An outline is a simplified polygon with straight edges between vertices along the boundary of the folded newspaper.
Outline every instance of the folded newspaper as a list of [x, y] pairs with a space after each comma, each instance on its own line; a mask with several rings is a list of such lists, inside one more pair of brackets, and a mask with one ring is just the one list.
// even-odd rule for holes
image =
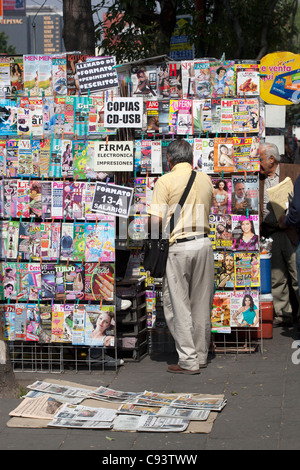
[[290, 200], [293, 194], [293, 185], [292, 181], [290, 177], [286, 177], [283, 181], [278, 184], [277, 185], [267, 189], [267, 193], [274, 212], [277, 219], [278, 220], [281, 215], [285, 213], [288, 208]]

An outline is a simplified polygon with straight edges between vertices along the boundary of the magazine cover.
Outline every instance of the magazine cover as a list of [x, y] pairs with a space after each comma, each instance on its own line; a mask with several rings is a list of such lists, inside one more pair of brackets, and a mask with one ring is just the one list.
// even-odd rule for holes
[[6, 141], [4, 140], [0, 140], [0, 176], [5, 177], [6, 175]]
[[259, 151], [260, 139], [257, 135], [252, 137], [233, 137], [233, 141], [234, 145], [233, 150], [234, 172], [259, 172], [260, 168], [260, 160]]
[[93, 301], [98, 300], [103, 300], [107, 301], [112, 302], [114, 297], [114, 263], [85, 263], [85, 300], [89, 300]]
[[73, 317], [73, 322], [72, 343], [74, 345], [84, 345], [85, 343], [85, 319], [86, 317], [85, 306], [83, 305], [74, 304]]
[[96, 220], [97, 213], [92, 212], [92, 205], [95, 191], [96, 183], [94, 182], [86, 182], [85, 186], [84, 195], [84, 211], [85, 219], [88, 220]]
[[181, 68], [182, 90], [182, 98], [185, 99], [192, 98], [195, 92], [195, 84], [194, 65], [194, 61], [192, 60], [185, 60], [181, 61]]
[[29, 300], [33, 301], [37, 301], [39, 299], [41, 288], [41, 265], [37, 263], [28, 263], [28, 278], [29, 296]]
[[12, 136], [17, 135], [17, 104], [15, 101], [6, 99], [0, 99], [0, 135]]
[[132, 67], [131, 73], [132, 89], [132, 96], [143, 96], [143, 98], [152, 98], [157, 96], [157, 65], [153, 65], [143, 66], [136, 66]]
[[216, 133], [216, 134], [220, 132], [221, 132], [221, 98], [212, 98], [211, 101], [211, 129], [210, 127], [211, 132]]
[[169, 67], [169, 63], [165, 62], [157, 67], [157, 93], [159, 98], [169, 98], [170, 94], [170, 86]]
[[252, 252], [248, 253], [242, 252], [234, 253], [234, 258], [235, 262], [234, 266], [235, 278], [235, 287], [245, 287], [250, 286], [255, 288], [260, 287], [260, 257], [259, 252]]
[[32, 158], [31, 141], [26, 139], [21, 139], [19, 140], [18, 149], [18, 176], [20, 177], [25, 176], [29, 177], [29, 176], [33, 175], [33, 162]]
[[215, 333], [230, 333], [231, 331], [230, 323], [231, 303], [231, 291], [217, 291], [214, 296], [213, 301], [211, 317], [211, 331]]
[[35, 341], [35, 342], [39, 341], [40, 318], [39, 313], [39, 308], [37, 304], [26, 303], [26, 331], [25, 340], [28, 341]]
[[259, 96], [260, 92], [260, 73], [259, 64], [255, 63], [240, 63], [235, 65], [236, 75], [236, 84], [237, 96], [248, 97]]
[[49, 174], [49, 178], [61, 178], [62, 174], [62, 140], [60, 139], [54, 138], [53, 140], [52, 138], [50, 157]]
[[233, 172], [233, 138], [214, 138], [214, 172]]
[[62, 161], [61, 159], [62, 170], [61, 175], [66, 177], [73, 178], [73, 158], [72, 141], [70, 140], [62, 140], [62, 148], [61, 146], [62, 154]]
[[4, 180], [3, 183], [3, 209], [4, 217], [9, 218], [13, 218], [17, 217], [17, 210], [18, 194], [17, 196], [18, 190], [18, 184], [17, 180]]
[[175, 134], [177, 133], [178, 117], [178, 108], [179, 100], [174, 99], [170, 99], [169, 112], [169, 134]]
[[63, 219], [63, 191], [64, 183], [61, 181], [52, 181], [51, 183], [52, 187], [52, 191], [51, 204], [52, 202], [51, 210], [51, 214], [52, 218], [59, 219]]
[[178, 100], [178, 111], [177, 130], [177, 134], [180, 135], [188, 135], [193, 133], [193, 125], [192, 121], [193, 113], [192, 109], [193, 107], [193, 100], [190, 100], [186, 99], [184, 100]]
[[16, 309], [16, 305], [11, 304], [7, 304], [5, 305], [4, 306], [4, 336], [3, 336], [5, 341], [14, 341], [15, 339], [15, 323]]
[[[11, 139], [6, 141], [6, 163], [7, 167], [6, 170], [6, 174], [8, 178], [16, 178], [18, 175], [18, 150], [19, 140], [15, 140]], [[0, 123], [1, 121], [1, 105], [0, 107]], [[1, 130], [1, 126], [0, 124], [0, 128]]]
[[214, 249], [231, 249], [232, 245], [232, 237], [231, 220], [231, 215], [228, 214], [224, 216], [219, 215], [215, 214], [209, 214], [209, 223], [210, 229], [209, 238], [211, 239], [212, 245]]
[[219, 290], [228, 289], [226, 288], [233, 289], [235, 286], [235, 282], [234, 259], [234, 254], [230, 251], [225, 250], [223, 251], [214, 251], [214, 261], [215, 283], [216, 289]]
[[[231, 201], [232, 183], [231, 178], [211, 178], [211, 181], [214, 188], [213, 197], [213, 204], [211, 210], [212, 214], [217, 214], [225, 216], [225, 214], [231, 214]], [[231, 220], [227, 219], [227, 226]]]
[[181, 61], [172, 61], [174, 62], [169, 62], [169, 70], [170, 92], [170, 98], [172, 98], [177, 99], [182, 98], [182, 87], [181, 66]]
[[56, 275], [56, 295], [55, 297], [58, 302], [63, 300], [70, 301], [76, 301], [84, 299], [84, 265], [77, 263], [76, 264], [60, 265], [55, 265]]
[[232, 133], [233, 131], [233, 105], [234, 101], [231, 99], [221, 99], [221, 127], [220, 129], [222, 133]]
[[88, 142], [86, 141], [73, 141], [73, 173], [74, 179], [78, 178], [79, 179], [86, 179], [87, 175], [86, 174], [86, 168], [88, 157], [87, 158], [88, 152]]
[[63, 337], [64, 315], [64, 304], [53, 304], [52, 315], [51, 337], [51, 342], [56, 342], [60, 343], [63, 342]]
[[144, 177], [136, 177], [134, 181], [134, 187], [133, 204], [135, 209], [135, 213], [139, 212], [143, 212], [145, 210], [146, 202], [146, 178]]
[[80, 183], [75, 181], [73, 182], [65, 182], [63, 190], [63, 211], [64, 220], [68, 220], [79, 219], [83, 218], [83, 208], [84, 210], [83, 198], [85, 183]]
[[40, 261], [41, 257], [41, 224], [38, 222], [30, 222], [29, 235], [29, 240], [30, 258], [34, 261]]
[[246, 252], [259, 250], [259, 215], [248, 215], [248, 217], [243, 215], [236, 215], [232, 214], [232, 249], [236, 251], [246, 251]]
[[148, 134], [152, 134], [156, 132], [159, 132], [159, 110], [158, 101], [156, 100], [147, 100], [147, 130]]
[[221, 97], [231, 97], [236, 95], [235, 61], [225, 61], [210, 66], [211, 84], [211, 94], [212, 98]]
[[114, 261], [115, 257], [115, 237], [114, 224], [111, 222], [107, 222], [101, 221], [97, 223], [87, 223], [85, 226], [85, 262], [98, 262], [101, 258], [101, 262]]
[[24, 89], [23, 76], [23, 55], [17, 56], [19, 55], [15, 55], [10, 57], [11, 71], [10, 75], [11, 85], [11, 96], [15, 98], [16, 94], [22, 94]]
[[59, 95], [67, 95], [67, 77], [66, 60], [66, 56], [67, 55], [63, 54], [55, 56], [54, 54], [52, 57], [52, 82], [53, 90], [54, 94]]
[[23, 55], [24, 67], [24, 88], [25, 92], [29, 94], [29, 96], [42, 96], [42, 93], [48, 96], [53, 95], [52, 82], [52, 57], [49, 55]]
[[259, 133], [259, 108], [260, 110], [258, 98], [248, 98], [247, 100], [243, 99], [235, 99], [233, 106], [233, 118], [234, 116], [233, 125], [233, 132], [238, 133], [240, 132], [245, 133]]
[[87, 58], [91, 56], [88, 55], [79, 53], [71, 53], [71, 52], [66, 54], [67, 62], [67, 93], [70, 97], [70, 95], [74, 95], [78, 96], [79, 94], [80, 89], [75, 65], [78, 63], [86, 62]]
[[39, 343], [50, 343], [51, 341], [52, 319], [52, 306], [50, 305], [46, 305], [40, 304], [40, 326]]
[[[98, 96], [90, 96], [89, 103], [88, 129], [88, 135], [115, 135], [118, 129], [114, 128], [104, 128], [104, 105], [106, 94], [103, 90]], [[113, 98], [113, 93], [111, 90], [110, 94], [112, 93]]]
[[42, 183], [43, 182], [34, 180], [30, 182], [30, 188], [29, 195], [30, 199], [29, 204], [30, 213], [30, 217], [36, 217], [41, 218], [42, 216]]
[[48, 300], [55, 299], [55, 264], [47, 263], [41, 265], [41, 289], [39, 298], [42, 300]]
[[83, 223], [74, 223], [73, 228], [73, 261], [81, 261], [79, 262], [85, 261], [85, 224]]
[[72, 343], [73, 331], [73, 320], [75, 305], [73, 304], [64, 304], [64, 314], [63, 337], [63, 341], [66, 343]]
[[234, 214], [238, 214], [245, 215], [248, 213], [258, 213], [259, 207], [259, 177], [256, 173], [251, 175], [243, 176], [242, 175], [238, 176], [232, 176], [232, 199], [231, 212]]
[[3, 282], [4, 286], [4, 299], [7, 299], [16, 300], [17, 296], [17, 263], [13, 263], [9, 262], [10, 263], [3, 263], [4, 274], [4, 278]]
[[90, 346], [107, 347], [111, 347], [115, 345], [115, 314], [113, 305], [103, 305], [102, 303], [101, 307], [98, 305], [86, 305], [86, 314], [85, 337], [85, 344]]
[[169, 105], [170, 101], [168, 100], [159, 100], [158, 103], [158, 115], [159, 129], [159, 133], [164, 135], [169, 133]]
[[193, 166], [195, 170], [200, 170], [205, 173], [214, 173], [214, 138], [194, 138], [194, 159]]
[[49, 139], [41, 139], [40, 144], [40, 155], [39, 153], [40, 161], [40, 176], [43, 177], [49, 177], [50, 156], [51, 148], [51, 140]]
[[30, 222], [26, 222], [20, 221], [19, 230], [18, 251], [17, 257], [21, 259], [22, 260], [29, 260], [30, 252], [29, 238], [30, 234]]
[[25, 341], [26, 339], [26, 331], [27, 315], [27, 311], [26, 304], [18, 303], [16, 304], [15, 305], [15, 340], [18, 341]]
[[61, 230], [61, 224], [58, 222], [53, 222], [55, 223], [51, 223], [51, 258], [49, 259], [57, 261], [59, 258], [60, 254], [60, 250]]
[[204, 100], [195, 99], [193, 100], [192, 113], [192, 120], [193, 134], [201, 134], [203, 129], [203, 106]]
[[41, 259], [45, 261], [52, 259], [52, 255], [51, 236], [51, 222], [42, 222], [41, 225]]
[[19, 231], [19, 222], [15, 221], [9, 221], [8, 224], [8, 229], [6, 243], [6, 248], [5, 252], [8, 259], [17, 259], [18, 255], [18, 251]]
[[54, 106], [55, 106], [54, 101], [54, 97], [43, 97], [42, 100], [43, 123], [43, 135], [47, 137], [51, 136], [54, 132], [55, 130], [54, 123], [55, 119]]
[[248, 294], [247, 291], [239, 291], [231, 292], [231, 298], [230, 303], [231, 307], [230, 314], [230, 323], [232, 327], [259, 327], [259, 291], [252, 290]]
[[60, 259], [64, 261], [73, 260], [74, 244], [74, 236], [73, 229], [74, 231], [73, 224], [71, 223], [67, 223], [63, 222], [61, 226], [61, 238], [60, 242], [61, 244], [60, 255]]
[[210, 62], [202, 62], [195, 60], [194, 63], [195, 88], [195, 97], [201, 99], [210, 98], [210, 85], [211, 81], [210, 74]]
[[17, 266], [17, 299], [16, 297], [17, 302], [22, 301], [26, 301], [28, 302], [30, 296], [29, 285], [29, 274], [28, 263], [18, 263]]

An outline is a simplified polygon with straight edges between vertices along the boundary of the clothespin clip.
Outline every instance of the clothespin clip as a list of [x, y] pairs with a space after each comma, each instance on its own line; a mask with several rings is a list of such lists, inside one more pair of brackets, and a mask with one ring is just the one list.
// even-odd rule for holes
[[227, 131], [225, 138], [225, 142], [227, 142], [228, 134], [228, 133]]
[[249, 216], [249, 210], [247, 207], [246, 213], [246, 217], [248, 220]]
[[225, 171], [221, 170], [221, 179], [225, 178], [224, 177], [224, 172]]
[[108, 136], [107, 134], [106, 139], [106, 145], [108, 145], [109, 134]]

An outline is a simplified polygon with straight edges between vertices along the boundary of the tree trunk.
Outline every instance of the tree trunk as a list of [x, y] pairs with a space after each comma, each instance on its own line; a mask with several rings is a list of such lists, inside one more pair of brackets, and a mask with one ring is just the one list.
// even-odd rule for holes
[[19, 390], [18, 386], [9, 356], [7, 345], [3, 339], [3, 330], [0, 322], [0, 398], [9, 398], [16, 397]]
[[91, 4], [91, 0], [63, 0], [63, 15], [64, 21], [63, 36], [65, 47], [67, 52], [76, 51], [86, 54], [95, 55], [95, 30]]

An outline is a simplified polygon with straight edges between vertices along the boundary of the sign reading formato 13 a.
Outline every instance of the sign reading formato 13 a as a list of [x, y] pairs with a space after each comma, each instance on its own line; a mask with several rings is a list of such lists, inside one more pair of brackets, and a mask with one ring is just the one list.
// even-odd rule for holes
[[133, 171], [133, 141], [113, 141], [111, 142], [95, 141], [94, 166], [94, 170], [99, 172], [108, 172]]
[[125, 98], [119, 98], [119, 97], [112, 100], [105, 101], [104, 112], [104, 127], [109, 128], [114, 127], [138, 128], [142, 128], [143, 102], [143, 97]]
[[112, 184], [108, 184], [100, 182], [96, 182], [96, 184], [92, 206], [92, 212], [102, 213], [115, 216], [120, 217], [128, 218], [133, 195], [133, 188], [125, 187], [117, 185]]

